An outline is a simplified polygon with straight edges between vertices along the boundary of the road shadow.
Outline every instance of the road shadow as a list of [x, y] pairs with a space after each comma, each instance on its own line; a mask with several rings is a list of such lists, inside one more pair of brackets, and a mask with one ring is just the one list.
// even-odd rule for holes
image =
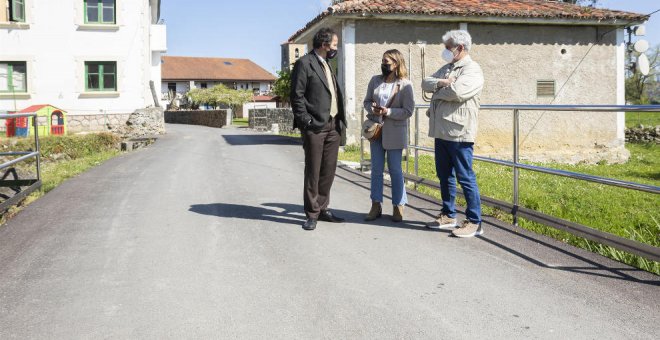
[[211, 204], [197, 204], [190, 206], [189, 211], [204, 215], [214, 216], [226, 218], [237, 218], [242, 219], [267, 221], [284, 224], [300, 225], [304, 222], [305, 218], [304, 214], [285, 212], [281, 212], [275, 209], [264, 208], [264, 207], [222, 203], [213, 203]]
[[[223, 203], [214, 203], [210, 204], [197, 204], [190, 206], [189, 211], [199, 214], [227, 218], [235, 218], [259, 221], [268, 221], [283, 224], [287, 224], [301, 226], [306, 219], [303, 206], [298, 204], [278, 203], [265, 203], [260, 206], [254, 206]], [[383, 215], [383, 217], [375, 221], [368, 222], [364, 220], [366, 213], [360, 213], [351, 211], [336, 209], [330, 209], [334, 214], [347, 220], [343, 223], [372, 225], [386, 227], [426, 231], [433, 232], [433, 230], [427, 229], [423, 223], [416, 221], [410, 221], [394, 222], [390, 220], [389, 216]]]
[[[601, 255], [583, 250], [542, 235], [502, 222], [491, 216], [483, 215], [483, 224], [486, 229], [497, 229], [505, 233], [506, 237], [523, 239], [538, 248], [544, 248], [552, 252], [566, 256], [578, 261], [582, 265], [562, 265], [553, 258], [552, 263], [547, 263], [546, 257], [553, 257], [540, 251], [531, 253], [524, 242], [504, 242], [497, 237], [492, 237], [487, 233], [476, 238], [533, 264], [540, 267], [556, 270], [639, 283], [654, 286], [660, 286], [660, 277], [640, 269], [628, 266], [622, 263], [609, 263], [614, 262]], [[369, 176], [355, 170], [344, 167], [339, 167], [336, 177], [353, 184], [370, 191]], [[434, 216], [439, 212], [438, 199], [432, 197], [413, 190], [408, 189], [407, 193], [409, 197], [434, 205], [438, 208], [422, 208], [409, 203], [408, 207], [430, 217]], [[457, 206], [457, 212], [464, 215], [466, 209]], [[385, 185], [390, 187], [389, 183], [385, 180]]]
[[[405, 220], [401, 222], [397, 222], [391, 221], [390, 216], [385, 214], [380, 218], [374, 221], [365, 221], [364, 219], [368, 211], [362, 212], [357, 212], [338, 209], [329, 209], [337, 216], [346, 219], [345, 223], [371, 225], [385, 227], [427, 231], [434, 231], [425, 227], [424, 223], [417, 221]], [[304, 211], [303, 205], [282, 203], [265, 203], [262, 205], [284, 211], [282, 213], [290, 214]]]
[[276, 135], [256, 134], [247, 134], [243, 135], [221, 135], [229, 145], [236, 146], [268, 145], [300, 145], [301, 143], [300, 138], [285, 136]]

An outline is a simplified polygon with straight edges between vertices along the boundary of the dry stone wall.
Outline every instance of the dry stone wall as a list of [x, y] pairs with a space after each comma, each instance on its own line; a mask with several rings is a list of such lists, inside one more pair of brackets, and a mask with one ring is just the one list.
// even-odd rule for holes
[[165, 123], [178, 124], [199, 125], [220, 128], [224, 127], [227, 123], [228, 110], [198, 110], [194, 111], [165, 111]]
[[294, 131], [293, 126], [293, 122], [294, 118], [291, 108], [278, 108], [276, 109], [255, 109], [249, 110], [249, 128], [260, 130], [270, 130], [273, 124], [278, 124], [279, 132], [286, 132], [290, 133]]

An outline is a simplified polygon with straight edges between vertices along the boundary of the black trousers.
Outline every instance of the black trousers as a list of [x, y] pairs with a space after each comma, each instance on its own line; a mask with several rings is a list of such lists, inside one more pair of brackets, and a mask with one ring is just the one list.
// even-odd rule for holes
[[302, 132], [303, 145], [305, 157], [304, 186], [304, 209], [307, 217], [317, 219], [321, 211], [328, 208], [330, 197], [330, 192], [334, 179], [337, 165], [338, 151], [341, 139], [339, 121], [331, 119], [320, 131], [306, 130]]

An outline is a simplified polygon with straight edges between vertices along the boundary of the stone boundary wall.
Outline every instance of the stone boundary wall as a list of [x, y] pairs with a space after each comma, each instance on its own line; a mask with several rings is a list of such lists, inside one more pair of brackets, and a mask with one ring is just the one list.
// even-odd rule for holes
[[79, 115], [72, 115], [70, 114], [66, 116], [67, 131], [68, 133], [89, 132], [94, 132], [107, 131], [120, 126], [125, 125], [131, 114], [127, 113], [125, 114], [101, 114]]
[[212, 127], [221, 128], [227, 125], [229, 110], [196, 110], [194, 111], [165, 111], [165, 123], [176, 124], [198, 125]]
[[637, 143], [653, 143], [660, 144], [660, 125], [654, 127], [652, 126], [640, 126], [626, 129], [625, 133], [626, 137], [626, 142]]
[[290, 133], [294, 132], [293, 125], [294, 117], [291, 108], [278, 108], [274, 109], [253, 109], [249, 110], [249, 128], [260, 130], [271, 130], [272, 124], [278, 124], [279, 130], [281, 132], [286, 132]]

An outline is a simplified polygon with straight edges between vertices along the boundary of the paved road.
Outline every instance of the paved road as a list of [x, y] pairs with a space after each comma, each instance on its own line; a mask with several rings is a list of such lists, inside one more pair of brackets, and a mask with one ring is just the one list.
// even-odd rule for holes
[[33, 204], [0, 230], [0, 339], [22, 338], [267, 338], [271, 339], [354, 338], [404, 339], [545, 338], [601, 339], [656, 338], [660, 331], [660, 279], [609, 260], [505, 226], [487, 224], [485, 237], [467, 240], [448, 237], [448, 233], [423, 230], [420, 222], [437, 212], [437, 205], [412, 196], [406, 223], [365, 223], [360, 219], [370, 206], [366, 178], [341, 169], [333, 191], [333, 207], [350, 222], [342, 224], [320, 224], [315, 232], [302, 231], [302, 147], [280, 137], [255, 134], [236, 129], [218, 129], [190, 126], [168, 126], [170, 133], [149, 148], [118, 157], [66, 183]]

